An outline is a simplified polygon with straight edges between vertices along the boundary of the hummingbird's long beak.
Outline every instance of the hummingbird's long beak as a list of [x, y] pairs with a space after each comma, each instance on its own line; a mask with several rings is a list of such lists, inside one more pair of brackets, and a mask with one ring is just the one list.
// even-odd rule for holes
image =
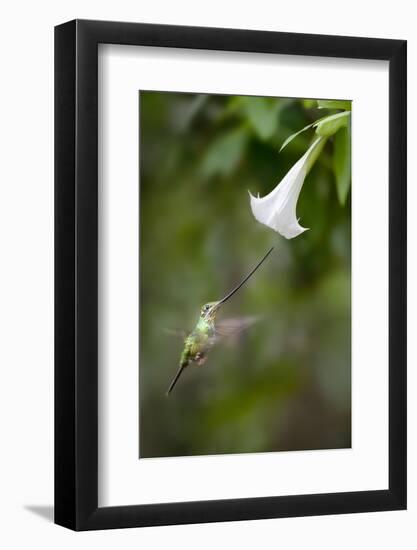
[[231, 291], [222, 299], [214, 306], [216, 310], [223, 304], [233, 296], [248, 280], [257, 270], [267, 258], [274, 248], [273, 246], [265, 255], [255, 267], [251, 270], [249, 274], [245, 276], [243, 280]]

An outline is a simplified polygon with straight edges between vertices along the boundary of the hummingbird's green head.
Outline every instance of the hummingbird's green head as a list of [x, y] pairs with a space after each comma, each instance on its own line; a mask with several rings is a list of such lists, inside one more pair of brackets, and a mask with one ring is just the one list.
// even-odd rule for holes
[[219, 300], [216, 302], [211, 302], [204, 305], [201, 310], [201, 317], [206, 320], [209, 321], [213, 321], [216, 313], [220, 304]]

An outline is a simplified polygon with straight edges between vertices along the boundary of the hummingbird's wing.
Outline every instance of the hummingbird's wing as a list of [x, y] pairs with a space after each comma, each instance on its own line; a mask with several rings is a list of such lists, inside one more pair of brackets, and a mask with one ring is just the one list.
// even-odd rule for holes
[[177, 329], [163, 328], [163, 331], [166, 335], [173, 336], [180, 338], [183, 340], [186, 338], [187, 334], [187, 333], [185, 330]]
[[222, 319], [215, 322], [215, 333], [220, 337], [231, 337], [236, 336], [256, 323], [261, 320], [261, 316], [249, 316], [245, 317], [233, 318], [226, 319]]

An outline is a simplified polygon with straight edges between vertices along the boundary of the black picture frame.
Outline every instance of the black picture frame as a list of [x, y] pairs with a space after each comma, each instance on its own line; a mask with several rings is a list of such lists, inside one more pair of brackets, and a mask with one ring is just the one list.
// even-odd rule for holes
[[[87, 530], [177, 524], [394, 510], [406, 509], [406, 40], [395, 40], [240, 30], [78, 20], [74, 20], [55, 27], [55, 523], [76, 530]], [[383, 490], [254, 498], [110, 507], [98, 507], [98, 353], [97, 346], [98, 324], [98, 75], [98, 45], [102, 43], [265, 53], [380, 60], [389, 61], [389, 489]]]

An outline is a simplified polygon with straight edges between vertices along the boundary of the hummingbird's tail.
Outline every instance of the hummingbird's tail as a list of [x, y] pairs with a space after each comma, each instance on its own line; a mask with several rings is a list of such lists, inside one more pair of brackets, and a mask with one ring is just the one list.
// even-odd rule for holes
[[179, 368], [168, 389], [166, 393], [166, 396], [168, 396], [171, 392], [175, 386], [178, 380], [188, 363], [182, 363]]

